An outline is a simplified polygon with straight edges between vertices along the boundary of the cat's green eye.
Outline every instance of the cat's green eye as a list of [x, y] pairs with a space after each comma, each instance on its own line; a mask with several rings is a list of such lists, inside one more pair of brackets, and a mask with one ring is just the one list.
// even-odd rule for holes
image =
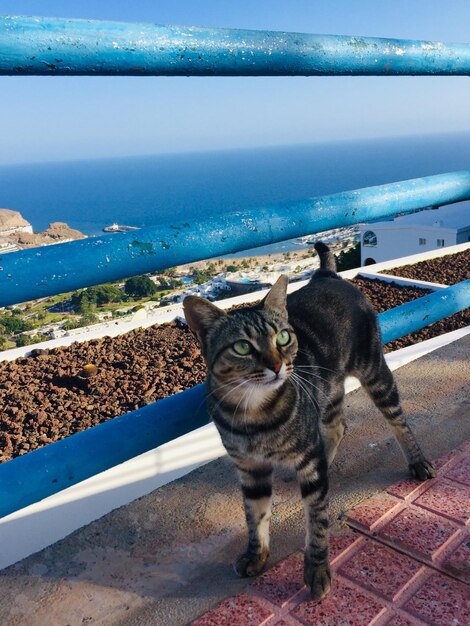
[[286, 330], [283, 330], [277, 334], [276, 341], [277, 345], [282, 347], [287, 345], [290, 343], [291, 339], [290, 333]]
[[241, 356], [245, 356], [249, 354], [251, 351], [251, 346], [249, 342], [245, 341], [238, 341], [233, 344], [233, 349], [237, 354]]

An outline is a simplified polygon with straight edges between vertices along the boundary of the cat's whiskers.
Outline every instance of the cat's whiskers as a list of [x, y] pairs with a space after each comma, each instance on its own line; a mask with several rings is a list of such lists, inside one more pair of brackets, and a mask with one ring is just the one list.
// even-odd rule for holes
[[250, 381], [244, 380], [242, 380], [242, 382], [232, 388], [225, 394], [223, 396], [215, 406], [212, 410], [211, 415], [212, 416], [220, 405], [225, 399], [229, 395], [241, 387], [246, 384]]
[[314, 400], [305, 386], [298, 378], [294, 372], [292, 375], [292, 381], [295, 387], [299, 390], [303, 391], [309, 399], [313, 407], [314, 411], [318, 414], [319, 414], [319, 409], [318, 405]]
[[[257, 384], [255, 383], [250, 390], [248, 398], [246, 400], [245, 405], [244, 418], [243, 422], [246, 428], [247, 422], [247, 409], [248, 405], [251, 401], [252, 396], [256, 388]], [[246, 397], [247, 393], [245, 396]]]
[[[323, 390], [317, 386], [311, 381], [305, 378], [299, 374], [298, 373], [295, 375], [313, 388], [326, 399], [327, 403], [331, 406], [333, 406], [331, 401], [328, 397], [327, 393]], [[323, 381], [322, 377], [318, 377], [319, 379]]]
[[[233, 419], [236, 415], [240, 404], [246, 397], [248, 392], [245, 390], [239, 401], [240, 402], [238, 402], [233, 414]], [[233, 424], [234, 426], [235, 419], [233, 420], [232, 425], [232, 433], [233, 431]], [[246, 402], [245, 404], [245, 416], [246, 414]], [[245, 423], [246, 425], [246, 420]]]
[[304, 374], [315, 378], [323, 382], [325, 380], [322, 376], [322, 375], [302, 366], [297, 366], [293, 369], [296, 371], [300, 371], [304, 373]]
[[[336, 371], [326, 367], [318, 365], [306, 365], [302, 367], [309, 367], [321, 369], [325, 370], [332, 373], [337, 373]], [[312, 356], [311, 352], [309, 352], [300, 348], [298, 348], [297, 352], [306, 355], [310, 360]], [[298, 367], [297, 365], [294, 367]]]
[[243, 380], [243, 378], [239, 376], [238, 376], [231, 379], [227, 382], [221, 385], [217, 385], [211, 392], [206, 395], [206, 399], [209, 399], [208, 398], [222, 389], [232, 385], [236, 382], [240, 380]]
[[327, 368], [321, 367], [323, 366], [313, 365], [295, 365], [296, 370], [298, 368], [299, 368], [311, 370], [321, 370], [319, 369], [325, 370], [331, 373], [337, 373], [333, 370], [331, 370]]
[[[324, 393], [323, 390], [318, 387], [312, 382], [311, 378], [315, 379], [325, 384], [325, 380], [322, 376], [311, 371], [303, 371], [301, 367], [295, 366], [295, 373], [306, 382], [312, 386], [321, 393]], [[300, 371], [302, 373], [299, 373], [299, 369]], [[308, 376], [308, 378], [305, 377]]]

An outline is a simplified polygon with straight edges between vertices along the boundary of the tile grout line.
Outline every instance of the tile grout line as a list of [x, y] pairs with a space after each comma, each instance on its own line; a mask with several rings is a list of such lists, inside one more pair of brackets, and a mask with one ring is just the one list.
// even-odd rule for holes
[[[353, 539], [330, 562], [334, 580], [368, 599], [378, 608], [383, 607], [369, 622], [369, 626], [386, 626], [398, 617], [408, 621], [415, 626], [427, 626], [420, 616], [404, 607], [421, 589], [425, 589], [427, 582], [435, 576], [449, 577], [458, 585], [468, 587], [467, 582], [444, 566], [446, 559], [452, 555], [470, 534], [470, 527], [461, 523], [457, 518], [414, 502], [435, 485], [455, 485], [469, 491], [467, 483], [443, 476], [464, 460], [470, 451], [470, 442], [465, 442], [438, 468], [439, 474], [436, 479], [424, 483], [403, 496], [398, 496], [385, 491], [364, 501], [354, 508], [358, 508], [373, 498], [383, 496], [392, 500], [393, 506], [367, 528], [364, 524], [347, 518], [343, 529], [348, 529], [351, 534], [346, 540]], [[353, 559], [369, 540], [372, 544], [384, 546], [392, 552], [406, 556], [418, 566], [417, 570], [394, 594], [391, 588], [388, 598], [385, 591], [365, 587], [348, 576], [348, 573], [339, 571], [343, 564]], [[435, 517], [437, 521], [442, 520], [452, 532], [446, 541], [432, 552], [430, 557], [401, 545], [398, 540], [388, 539], [379, 535], [399, 514], [407, 510], [428, 513]], [[300, 626], [311, 626], [312, 622], [304, 615], [293, 615], [294, 611], [303, 604], [312, 600], [305, 584], [286, 599], [281, 606], [270, 600], [262, 588], [257, 589], [253, 580], [241, 594], [237, 594], [233, 599], [241, 595], [249, 598], [271, 614], [256, 626], [275, 626], [283, 621]], [[278, 562], [283, 562], [297, 554], [299, 559], [303, 551], [299, 550]], [[265, 572], [275, 568], [276, 564]]]

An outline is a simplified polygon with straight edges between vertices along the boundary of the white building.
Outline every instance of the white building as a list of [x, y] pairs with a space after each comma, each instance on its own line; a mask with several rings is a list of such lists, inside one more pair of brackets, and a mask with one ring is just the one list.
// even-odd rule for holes
[[398, 217], [393, 220], [360, 225], [361, 259], [361, 266], [386, 261], [400, 256], [406, 256], [470, 241], [470, 200], [434, 209]]

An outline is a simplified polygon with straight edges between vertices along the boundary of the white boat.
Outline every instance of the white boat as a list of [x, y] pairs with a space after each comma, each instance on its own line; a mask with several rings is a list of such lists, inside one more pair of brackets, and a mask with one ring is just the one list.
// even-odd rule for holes
[[116, 224], [118, 223], [114, 223], [109, 226], [103, 228], [104, 233], [105, 232], [125, 232], [135, 230], [139, 229], [138, 228], [138, 227]]

